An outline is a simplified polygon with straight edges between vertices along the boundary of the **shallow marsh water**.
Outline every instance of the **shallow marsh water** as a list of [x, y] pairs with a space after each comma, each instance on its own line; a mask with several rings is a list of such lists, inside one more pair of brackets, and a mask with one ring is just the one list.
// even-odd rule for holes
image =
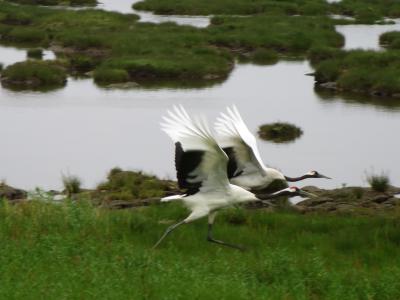
[[75, 174], [82, 178], [86, 186], [92, 186], [102, 180], [109, 169], [115, 166], [147, 171], [163, 177], [174, 178], [173, 157], [173, 145], [166, 135], [159, 130], [159, 123], [164, 112], [174, 104], [184, 104], [191, 112], [207, 114], [211, 120], [226, 106], [235, 103], [241, 111], [251, 130], [255, 133], [259, 124], [280, 120], [292, 122], [304, 130], [304, 136], [292, 144], [278, 145], [260, 141], [261, 154], [269, 165], [277, 166], [289, 175], [297, 175], [311, 169], [316, 169], [336, 179], [329, 181], [308, 181], [307, 184], [317, 183], [323, 187], [334, 187], [346, 183], [350, 185], [364, 184], [364, 171], [373, 167], [377, 170], [388, 170], [395, 183], [400, 184], [396, 178], [400, 177], [398, 149], [399, 141], [392, 136], [400, 125], [400, 108], [388, 109], [371, 105], [348, 104], [337, 97], [330, 100], [322, 100], [313, 90], [313, 77], [303, 75], [311, 71], [307, 62], [281, 62], [273, 66], [265, 67], [250, 65], [238, 65], [225, 83], [208, 89], [116, 90], [105, 90], [97, 88], [90, 79], [82, 80], [70, 79], [67, 88], [48, 93], [16, 92], [0, 89], [0, 134], [2, 141], [0, 160], [0, 178], [5, 178], [10, 184], [31, 189], [36, 185], [47, 188], [57, 188], [60, 184], [61, 172]]
[[364, 25], [360, 24], [354, 25], [340, 25], [336, 26], [336, 30], [340, 33], [345, 36], [345, 42], [344, 49], [348, 50], [353, 49], [384, 50], [379, 44], [379, 36], [385, 32], [394, 31], [400, 31], [400, 19], [394, 19], [395, 24], [387, 25]]
[[[395, 136], [400, 125], [400, 105], [392, 101], [385, 106], [380, 104], [382, 99], [373, 101], [362, 97], [361, 101], [352, 96], [345, 97], [315, 93], [313, 77], [304, 75], [313, 71], [307, 61], [290, 62], [282, 61], [272, 66], [237, 65], [227, 81], [209, 88], [197, 89], [151, 89], [111, 90], [98, 88], [91, 79], [70, 79], [66, 88], [46, 93], [30, 92], [13, 92], [0, 87], [0, 179], [6, 179], [9, 184], [25, 188], [41, 187], [46, 188], [61, 188], [61, 173], [77, 175], [82, 178], [85, 186], [92, 187], [104, 179], [108, 170], [116, 165], [126, 169], [142, 170], [164, 177], [174, 178], [173, 145], [166, 135], [160, 131], [159, 124], [162, 114], [174, 104], [183, 104], [192, 112], [206, 114], [212, 121], [226, 105], [237, 104], [251, 130], [256, 133], [258, 125], [275, 121], [288, 121], [300, 126], [304, 132], [303, 137], [291, 144], [277, 145], [259, 140], [260, 149], [265, 162], [292, 176], [314, 169], [331, 176], [333, 180], [310, 180], [301, 184], [317, 184], [322, 187], [338, 187], [344, 183], [348, 185], [365, 185], [365, 171], [388, 171], [393, 183], [400, 185], [400, 158], [398, 154], [399, 142]], [[346, 35], [346, 48], [354, 38], [360, 47], [373, 44], [378, 49], [377, 41], [369, 34], [355, 34], [353, 28], [363, 28], [368, 33], [371, 26], [358, 25], [340, 26], [339, 31]], [[26, 50], [0, 46], [0, 62], [7, 64], [25, 60]], [[130, 12], [131, 2], [105, 0], [102, 5], [103, 9]], [[205, 21], [208, 17], [200, 17], [201, 23], [195, 18], [182, 18], [191, 21], [194, 27]]]
[[96, 7], [108, 11], [116, 11], [122, 13], [132, 13], [136, 14], [140, 16], [140, 22], [160, 23], [167, 22], [174, 22], [180, 25], [188, 25], [201, 28], [206, 27], [210, 24], [210, 17], [206, 16], [190, 16], [158, 15], [149, 12], [134, 10], [132, 7], [133, 4], [141, 0], [128, 1], [120, 0], [99, 0], [100, 4]]

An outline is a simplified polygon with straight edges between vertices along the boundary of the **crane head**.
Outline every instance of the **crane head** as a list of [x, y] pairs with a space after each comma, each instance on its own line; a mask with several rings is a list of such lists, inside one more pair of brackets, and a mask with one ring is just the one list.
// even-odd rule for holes
[[329, 177], [319, 173], [318, 171], [313, 170], [309, 172], [305, 175], [309, 178], [318, 178], [333, 179]]

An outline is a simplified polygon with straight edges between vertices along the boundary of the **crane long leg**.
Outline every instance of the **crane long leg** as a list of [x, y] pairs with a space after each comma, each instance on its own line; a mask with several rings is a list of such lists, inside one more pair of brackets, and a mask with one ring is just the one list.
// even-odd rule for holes
[[183, 224], [186, 224], [193, 221], [205, 216], [209, 213], [209, 211], [204, 209], [200, 209], [200, 210], [193, 211], [187, 218], [180, 222], [170, 226], [167, 229], [158, 241], [152, 248], [153, 249], [155, 249], [162, 241], [162, 240], [174, 230], [178, 227]]
[[245, 250], [244, 247], [241, 246], [228, 243], [225, 242], [220, 240], [214, 239], [212, 236], [212, 228], [216, 214], [218, 214], [215, 212], [213, 212], [209, 214], [208, 227], [207, 241], [219, 244], [224, 246], [229, 247], [243, 251]]
[[164, 238], [168, 235], [175, 229], [180, 226], [180, 225], [185, 224], [185, 220], [184, 220], [180, 222], [170, 226], [167, 229], [161, 237], [157, 242], [152, 248], [153, 249], [155, 249], [161, 243]]

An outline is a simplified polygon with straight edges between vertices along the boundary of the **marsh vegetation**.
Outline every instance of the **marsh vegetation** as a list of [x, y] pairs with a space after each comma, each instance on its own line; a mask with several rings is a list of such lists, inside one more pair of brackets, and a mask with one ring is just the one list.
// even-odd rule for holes
[[292, 124], [283, 122], [275, 122], [277, 123], [266, 124], [259, 127], [258, 135], [261, 139], [278, 143], [287, 143], [293, 141], [301, 136], [303, 132], [300, 128]]
[[358, 299], [362, 298], [379, 299], [395, 299], [399, 297], [400, 262], [396, 254], [400, 241], [398, 217], [372, 217], [300, 215], [293, 213], [268, 213], [261, 211], [243, 211], [235, 209], [224, 211], [217, 219], [215, 230], [216, 236], [246, 245], [248, 249], [245, 253], [222, 248], [205, 241], [206, 221], [202, 220], [185, 226], [173, 233], [157, 251], [150, 251], [151, 246], [168, 225], [185, 216], [186, 211], [180, 205], [156, 206], [135, 210], [112, 211], [94, 208], [83, 199], [76, 202], [66, 202], [60, 205], [37, 201], [12, 205], [0, 201], [0, 237], [2, 244], [0, 251], [0, 263], [2, 267], [0, 297], [17, 299], [36, 298], [56, 298], [61, 294], [69, 298], [104, 298], [185, 299], [193, 297], [227, 299], [262, 298], [275, 299], [289, 298], [298, 299]]
[[315, 78], [317, 83], [323, 86], [324, 83], [333, 82], [336, 84], [331, 87], [337, 90], [349, 91], [379, 96], [385, 96], [400, 97], [400, 82], [398, 79], [400, 75], [400, 52], [396, 51], [390, 51], [381, 53], [373, 51], [367, 51], [355, 50], [353, 51], [327, 51], [320, 55], [326, 58], [316, 63], [316, 67]]
[[380, 44], [388, 49], [393, 49], [400, 50], [400, 32], [398, 31], [391, 31], [393, 32], [388, 32], [381, 35], [380, 38]]
[[17, 63], [7, 67], [1, 74], [1, 83], [5, 86], [13, 88], [24, 89], [53, 88], [63, 87], [66, 84], [67, 74], [64, 67], [56, 62], [52, 61], [34, 61], [30, 60], [23, 62]]

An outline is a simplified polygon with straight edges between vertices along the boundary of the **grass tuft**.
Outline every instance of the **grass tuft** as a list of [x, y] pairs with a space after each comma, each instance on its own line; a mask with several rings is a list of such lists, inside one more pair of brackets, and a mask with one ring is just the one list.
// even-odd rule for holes
[[64, 188], [64, 190], [69, 197], [74, 194], [76, 194], [80, 192], [81, 190], [81, 181], [79, 177], [72, 175], [62, 175], [62, 181]]
[[395, 49], [399, 50], [400, 48], [400, 31], [392, 31], [382, 34], [380, 37], [380, 44], [385, 47], [389, 49]]
[[367, 181], [372, 189], [373, 190], [377, 192], [385, 192], [389, 189], [390, 185], [390, 180], [387, 174], [383, 172], [380, 174], [367, 174]]
[[27, 52], [27, 56], [28, 58], [41, 59], [43, 58], [43, 50], [39, 48], [35, 48], [33, 49], [28, 49]]
[[66, 73], [65, 69], [53, 61], [30, 61], [20, 62], [9, 66], [2, 72], [1, 83], [8, 87], [14, 87], [24, 89], [32, 89], [44, 87], [59, 87], [65, 85], [66, 81]]
[[293, 141], [298, 138], [303, 134], [302, 130], [293, 124], [281, 122], [277, 122], [275, 123], [263, 125], [259, 127], [258, 135], [259, 133], [260, 138], [277, 143], [285, 143]]

